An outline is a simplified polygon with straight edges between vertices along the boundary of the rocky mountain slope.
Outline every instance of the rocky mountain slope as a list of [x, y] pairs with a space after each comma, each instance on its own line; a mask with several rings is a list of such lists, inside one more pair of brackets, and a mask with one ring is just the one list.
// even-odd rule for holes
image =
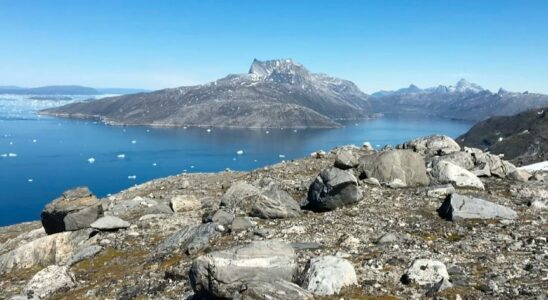
[[366, 95], [357, 88], [352, 82], [320, 74], [311, 73], [301, 65], [290, 60], [280, 60], [262, 61], [254, 60], [247, 74], [230, 75], [226, 77], [204, 85], [183, 87], [103, 99], [98, 101], [71, 104], [58, 108], [43, 110], [42, 114], [66, 117], [83, 118], [95, 118], [111, 124], [170, 126], [260, 127], [284, 127], [288, 128], [317, 127], [339, 127], [339, 120], [351, 120], [367, 118], [369, 114], [369, 103]]
[[506, 159], [514, 160], [517, 164], [527, 164], [540, 161], [548, 160], [548, 106], [540, 109], [535, 109], [512, 116], [502, 117], [494, 117], [478, 123], [471, 128], [467, 133], [458, 138], [459, 143], [468, 146], [480, 148], [498, 154], [504, 154]]
[[395, 91], [383, 91], [372, 94], [370, 98], [373, 112], [396, 114], [411, 114], [423, 116], [430, 116], [465, 120], [480, 121], [493, 116], [507, 116], [516, 114], [530, 109], [548, 106], [548, 96], [543, 94], [509, 92], [502, 89], [495, 93], [485, 89], [478, 85], [462, 79], [454, 86], [444, 86], [422, 89], [414, 85]]
[[392, 149], [374, 150], [366, 143], [363, 147], [347, 146], [313, 154], [307, 158], [286, 162], [244, 173], [230, 171], [212, 174], [183, 174], [149, 182], [99, 200], [85, 187], [68, 191], [47, 205], [42, 213], [41, 221], [0, 228], [0, 298], [15, 299], [391, 299], [545, 299], [548, 285], [548, 249], [546, 235], [548, 215], [548, 172], [527, 173], [494, 155], [472, 148], [463, 149], [453, 140], [442, 135], [412, 140]]

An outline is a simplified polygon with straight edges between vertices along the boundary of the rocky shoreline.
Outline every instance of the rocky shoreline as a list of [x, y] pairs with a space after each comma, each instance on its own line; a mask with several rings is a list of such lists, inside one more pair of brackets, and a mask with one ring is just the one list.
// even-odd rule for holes
[[45, 207], [41, 222], [24, 223], [0, 228], [0, 298], [11, 299], [400, 299], [545, 299], [548, 288], [548, 209], [548, 173], [540, 171], [530, 174], [495, 156], [472, 148], [463, 148], [446, 136], [432, 136], [407, 142], [396, 147], [375, 151], [366, 143], [363, 147], [343, 146], [328, 152], [319, 151], [306, 158], [282, 163], [248, 172], [225, 172], [210, 174], [183, 174], [151, 181], [103, 199], [97, 199], [86, 187], [68, 191]]

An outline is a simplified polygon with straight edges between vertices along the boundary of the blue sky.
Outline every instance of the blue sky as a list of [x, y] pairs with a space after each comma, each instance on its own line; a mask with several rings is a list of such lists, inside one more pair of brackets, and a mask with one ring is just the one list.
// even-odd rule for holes
[[0, 0], [0, 85], [34, 86], [52, 84], [75, 84], [99, 87], [129, 87], [153, 89], [203, 83], [233, 73], [247, 72], [252, 59], [293, 58], [314, 72], [321, 72], [351, 80], [366, 92], [404, 87], [412, 83], [425, 87], [440, 84], [453, 84], [462, 77], [493, 90], [502, 86], [510, 90], [548, 93], [548, 1], [463, 0], [367, 1], [207, 1], [72, 0], [68, 1], [52, 0]]

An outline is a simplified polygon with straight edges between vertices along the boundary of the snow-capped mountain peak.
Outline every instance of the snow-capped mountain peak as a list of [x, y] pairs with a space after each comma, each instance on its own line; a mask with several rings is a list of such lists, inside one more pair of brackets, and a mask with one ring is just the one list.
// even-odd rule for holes
[[483, 91], [484, 89], [480, 86], [474, 83], [472, 83], [463, 78], [464, 79], [459, 80], [454, 87], [449, 87], [450, 92], [451, 91], [458, 92], [471, 92], [475, 93]]
[[256, 81], [271, 81], [279, 83], [294, 84], [301, 84], [302, 82], [310, 79], [310, 74], [308, 70], [298, 63], [297, 63], [290, 59], [281, 59], [262, 61], [254, 59], [248, 72], [252, 79]]

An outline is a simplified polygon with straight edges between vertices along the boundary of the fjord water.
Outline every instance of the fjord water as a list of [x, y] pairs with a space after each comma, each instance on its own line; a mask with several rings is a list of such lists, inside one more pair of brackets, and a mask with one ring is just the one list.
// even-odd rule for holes
[[[0, 156], [0, 177], [0, 226], [26, 221], [39, 219], [40, 212], [44, 205], [65, 190], [77, 186], [89, 186], [92, 192], [101, 197], [152, 179], [187, 172], [211, 172], [222, 171], [228, 168], [232, 170], [249, 170], [286, 160], [307, 156], [313, 151], [328, 150], [336, 146], [351, 144], [361, 145], [365, 140], [377, 147], [387, 144], [393, 145], [415, 137], [438, 133], [456, 137], [469, 129], [472, 124], [458, 121], [436, 119], [387, 117], [355, 123], [350, 123], [339, 129], [309, 129], [303, 130], [281, 129], [228, 129], [214, 128], [209, 132], [204, 128], [165, 128], [109, 126], [97, 122], [38, 117], [31, 108], [23, 114], [7, 114], [4, 106], [4, 113], [0, 112]], [[88, 162], [93, 157], [94, 163]], [[243, 154], [237, 154], [242, 149]]]

